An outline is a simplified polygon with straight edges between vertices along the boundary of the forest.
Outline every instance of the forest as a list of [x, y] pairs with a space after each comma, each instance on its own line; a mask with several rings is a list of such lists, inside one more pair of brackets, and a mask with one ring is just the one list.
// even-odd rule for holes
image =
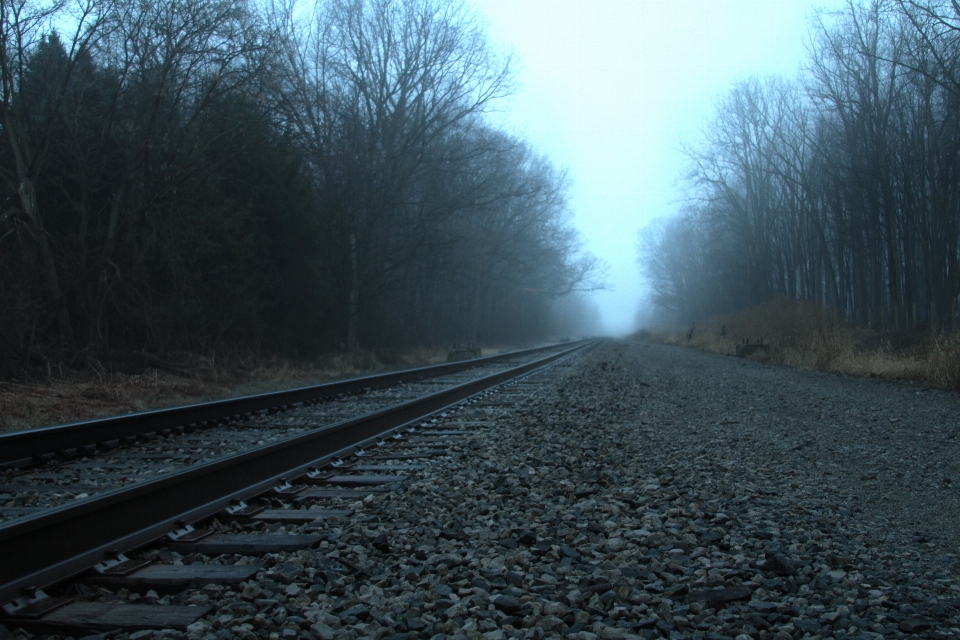
[[583, 252], [569, 221], [566, 177], [522, 140], [490, 124], [490, 113], [513, 89], [513, 61], [490, 44], [477, 16], [464, 4], [442, 0], [326, 0], [309, 4], [216, 0], [2, 0], [0, 15], [0, 375], [55, 358], [81, 364], [109, 353], [204, 353], [230, 347], [299, 355], [342, 349], [532, 341], [558, 330], [557, 300], [598, 285], [598, 261]]
[[640, 266], [652, 286], [652, 300], [666, 321], [687, 323], [757, 305], [773, 297], [800, 299], [823, 305], [852, 326], [883, 330], [956, 329], [960, 282], [960, 4], [951, 0], [849, 0], [839, 12], [818, 12], [811, 21], [806, 59], [796, 78], [751, 78], [734, 85], [720, 100], [700, 142], [686, 149], [690, 169], [684, 177], [685, 194], [676, 216], [655, 221], [641, 230], [638, 245]]

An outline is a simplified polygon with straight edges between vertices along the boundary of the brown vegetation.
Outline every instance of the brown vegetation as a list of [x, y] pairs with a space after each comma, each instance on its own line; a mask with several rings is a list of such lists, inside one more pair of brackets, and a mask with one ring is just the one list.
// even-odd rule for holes
[[119, 371], [109, 363], [96, 363], [81, 370], [60, 366], [42, 372], [34, 372], [29, 379], [0, 381], [0, 431], [9, 431], [81, 420], [136, 411], [140, 411], [321, 383], [361, 375], [438, 363], [445, 360], [447, 354], [439, 350], [414, 349], [401, 351], [337, 353], [324, 356], [308, 362], [272, 357], [266, 358], [249, 355], [237, 355], [224, 359], [193, 357], [179, 365], [180, 373], [145, 367], [141, 372]]
[[769, 300], [761, 305], [725, 315], [713, 317], [689, 329], [652, 331], [644, 330], [638, 333], [638, 337], [665, 343], [686, 345], [716, 353], [734, 355], [738, 344], [763, 342], [770, 349], [747, 356], [751, 359], [796, 367], [883, 378], [920, 380], [941, 387], [960, 390], [960, 331], [940, 332], [886, 332], [852, 327], [839, 320], [833, 310], [813, 302], [780, 297]]

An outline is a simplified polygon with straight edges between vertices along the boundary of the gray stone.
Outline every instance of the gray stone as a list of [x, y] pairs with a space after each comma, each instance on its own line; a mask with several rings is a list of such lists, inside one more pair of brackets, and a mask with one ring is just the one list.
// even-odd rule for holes
[[899, 629], [906, 633], [917, 633], [928, 630], [932, 626], [929, 621], [923, 618], [913, 617], [902, 621], [899, 624]]
[[510, 596], [502, 595], [498, 595], [491, 601], [495, 608], [509, 615], [513, 615], [520, 611], [521, 607], [521, 603], [517, 599]]

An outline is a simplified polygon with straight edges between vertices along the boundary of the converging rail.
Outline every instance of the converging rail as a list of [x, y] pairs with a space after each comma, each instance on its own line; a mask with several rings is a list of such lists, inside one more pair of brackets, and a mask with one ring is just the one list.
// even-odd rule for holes
[[417, 368], [280, 391], [65, 424], [54, 426], [0, 434], [0, 467], [21, 467], [44, 463], [57, 457], [67, 459], [111, 448], [127, 440], [203, 423], [237, 420], [262, 411], [279, 411], [365, 391], [462, 371], [523, 356], [558, 349], [558, 344], [463, 361]]
[[[415, 432], [430, 416], [451, 410], [473, 396], [547, 366], [595, 343], [583, 342], [543, 358], [355, 418], [311, 430], [283, 440], [197, 465], [154, 479], [105, 492], [0, 525], [0, 544], [4, 559], [0, 566], [0, 602], [9, 602], [28, 590], [62, 581], [122, 552], [143, 546], [177, 529], [189, 539], [190, 523], [213, 516], [233, 504], [271, 491], [284, 492], [290, 480], [368, 447], [378, 447], [401, 442]], [[80, 427], [99, 422], [110, 423], [99, 431], [102, 437], [118, 437], [124, 428], [138, 430], [167, 428], [173, 424], [185, 424], [314, 400], [320, 397], [431, 374], [439, 370], [458, 370], [472, 363], [456, 363], [294, 390], [205, 404], [43, 430], [65, 429], [69, 433], [84, 433]]]

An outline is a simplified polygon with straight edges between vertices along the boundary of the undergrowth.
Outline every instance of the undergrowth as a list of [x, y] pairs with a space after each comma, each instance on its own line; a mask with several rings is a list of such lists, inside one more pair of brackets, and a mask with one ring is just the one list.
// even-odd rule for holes
[[139, 411], [328, 382], [333, 380], [445, 362], [447, 352], [439, 349], [419, 348], [386, 352], [362, 351], [327, 354], [307, 360], [236, 351], [208, 355], [188, 354], [167, 354], [162, 370], [149, 365], [160, 359], [126, 355], [124, 360], [91, 360], [80, 366], [57, 363], [22, 371], [18, 377], [0, 380], [0, 432], [35, 427], [133, 411]]
[[720, 354], [736, 354], [738, 344], [763, 342], [767, 348], [750, 355], [751, 359], [789, 366], [858, 375], [923, 381], [937, 386], [960, 391], [960, 331], [935, 333], [925, 332], [887, 332], [851, 327], [840, 321], [832, 310], [814, 302], [775, 297], [761, 305], [734, 313], [709, 319], [690, 328], [669, 330], [641, 330], [638, 337], [664, 343], [685, 345]]

